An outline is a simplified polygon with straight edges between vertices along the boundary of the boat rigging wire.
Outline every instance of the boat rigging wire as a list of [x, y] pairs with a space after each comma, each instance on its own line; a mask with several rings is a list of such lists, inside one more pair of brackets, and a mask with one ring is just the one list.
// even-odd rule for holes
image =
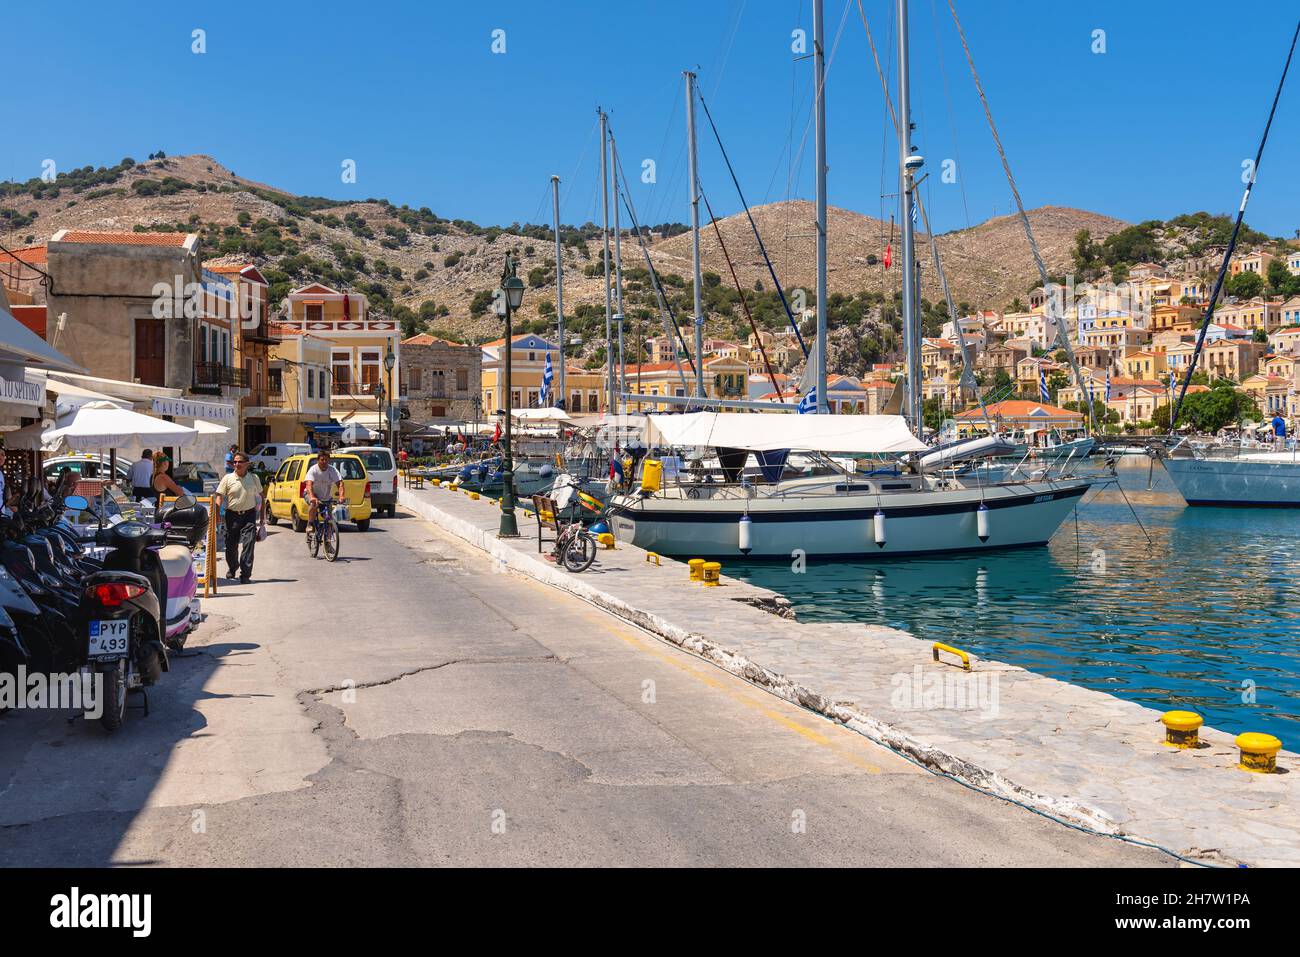
[[784, 398], [781, 388], [777, 380], [758, 329], [750, 310], [733, 262], [728, 252], [715, 215], [705, 193], [701, 187], [700, 192], [720, 246], [721, 251], [727, 263], [735, 284], [742, 308], [748, 321], [773, 388], [777, 395], [778, 402], [783, 402]]
[[[918, 192], [914, 197], [923, 222], [935, 268], [954, 328], [963, 361], [963, 373], [958, 386], [958, 391], [964, 388], [968, 376], [974, 378], [974, 368], [966, 342], [960, 315], [953, 300], [939, 254], [936, 237], [928, 219], [928, 212]], [[897, 135], [902, 136], [897, 113], [879, 58], [861, 0], [856, 0], [878, 75], [881, 81], [889, 116]], [[974, 390], [990, 433], [996, 432], [987, 407], [977, 385]]]
[[[615, 156], [615, 161], [618, 165], [619, 178], [622, 185], [619, 192], [627, 210], [648, 270], [664, 322], [666, 337], [671, 340], [675, 335], [681, 351], [676, 350], [674, 360], [684, 389], [687, 385], [681, 363], [681, 354], [685, 353], [693, 375], [695, 375], [695, 364], [682, 336], [676, 317], [665, 294], [647, 248], [643, 231], [636, 214], [630, 194], [626, 188], [627, 180], [619, 157]], [[642, 363], [638, 362], [638, 378]], [[638, 358], [640, 354], [641, 344], [638, 344]]]
[[754, 235], [770, 276], [775, 286], [777, 293], [805, 359], [809, 357], [809, 349], [805, 342], [789, 305], [782, 285], [776, 273], [735, 172], [706, 102], [697, 89], [697, 96], [720, 149], [723, 158]]
[[[1085, 385], [1082, 372], [1075, 357], [1064, 315], [1058, 317], [1055, 313], [1056, 297], [1048, 291], [1051, 283], [1043, 257], [1037, 243], [997, 128], [963, 28], [956, 12], [954, 0], [947, 0], [991, 133], [1040, 277], [1045, 299], [1046, 320], [1054, 326], [1058, 344], [1065, 354], [1080, 392], [1080, 402], [1090, 391]], [[1093, 406], [1089, 402], [1089, 422], [1093, 421]]]
[[971, 228], [971, 223], [966, 191], [964, 184], [964, 167], [961, 160], [958, 143], [957, 131], [949, 82], [943, 60], [942, 46], [936, 0], [931, 0], [932, 16], [936, 49], [936, 59], [941, 75], [953, 148], [957, 171], [957, 181], [961, 193], [967, 229]]
[[1170, 416], [1169, 429], [1172, 436], [1189, 385], [1201, 353], [1218, 298], [1221, 293], [1244, 219], [1244, 215], [1251, 196], [1266, 143], [1300, 34], [1300, 21], [1298, 21], [1272, 103], [1268, 117], [1239, 207], [1234, 225], [1197, 338], [1195, 347], [1189, 363], [1186, 375], [1181, 382], [1177, 399]]

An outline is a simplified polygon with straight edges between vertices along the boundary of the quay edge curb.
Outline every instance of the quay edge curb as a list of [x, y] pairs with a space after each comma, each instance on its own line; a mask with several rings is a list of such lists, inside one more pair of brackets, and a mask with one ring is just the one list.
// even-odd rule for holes
[[[930, 769], [994, 796], [1018, 803], [1070, 823], [1113, 837], [1129, 836], [1102, 809], [1066, 798], [1053, 797], [1018, 785], [999, 772], [970, 761], [936, 745], [929, 744], [869, 714], [837, 702], [698, 633], [688, 631], [660, 615], [634, 605], [548, 563], [542, 558], [512, 546], [492, 532], [441, 509], [435, 504], [399, 488], [399, 505], [493, 557], [507, 567], [539, 582], [574, 595], [790, 703], [823, 716]], [[622, 542], [619, 548], [635, 549]]]

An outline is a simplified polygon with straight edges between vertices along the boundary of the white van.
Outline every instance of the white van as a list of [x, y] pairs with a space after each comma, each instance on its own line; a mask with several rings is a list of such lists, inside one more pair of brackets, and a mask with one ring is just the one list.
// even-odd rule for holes
[[253, 468], [274, 473], [285, 459], [295, 455], [310, 455], [314, 451], [308, 443], [288, 443], [264, 443], [256, 447], [248, 456]]
[[398, 476], [396, 464], [391, 450], [387, 447], [373, 446], [348, 446], [333, 451], [356, 455], [362, 460], [369, 478], [371, 501], [376, 514], [385, 514], [390, 518], [395, 515]]

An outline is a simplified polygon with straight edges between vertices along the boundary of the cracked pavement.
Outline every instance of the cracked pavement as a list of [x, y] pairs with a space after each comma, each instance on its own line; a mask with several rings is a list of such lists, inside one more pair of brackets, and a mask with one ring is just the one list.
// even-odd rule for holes
[[61, 713], [16, 712], [0, 719], [0, 863], [7, 866], [740, 865], [1169, 865], [1160, 853], [1081, 833], [926, 772], [846, 729], [799, 709], [573, 598], [507, 572], [498, 563], [407, 513], [360, 533], [344, 531], [339, 563], [316, 562], [283, 524], [259, 546], [253, 583], [222, 582], [219, 597], [203, 603], [209, 617], [150, 697], [151, 714], [133, 708], [116, 736]]

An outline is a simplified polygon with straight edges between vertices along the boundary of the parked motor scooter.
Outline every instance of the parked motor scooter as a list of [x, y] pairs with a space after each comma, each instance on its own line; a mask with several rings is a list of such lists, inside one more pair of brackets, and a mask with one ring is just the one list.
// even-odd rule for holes
[[[107, 731], [115, 731], [124, 721], [128, 691], [142, 690], [156, 683], [169, 667], [159, 597], [166, 589], [160, 561], [152, 547], [165, 545], [166, 531], [137, 521], [125, 521], [112, 526], [101, 526], [96, 533], [95, 543], [109, 548], [104, 569], [86, 577], [77, 620], [84, 643], [82, 673], [103, 683], [96, 689], [102, 696], [101, 724]], [[82, 497], [68, 497], [67, 506], [82, 509], [88, 507]], [[147, 694], [144, 713], [148, 714]]]
[[163, 606], [165, 641], [169, 647], [180, 651], [194, 627], [201, 621], [200, 604], [197, 594], [198, 579], [194, 566], [192, 549], [206, 536], [210, 519], [207, 510], [188, 495], [183, 495], [157, 515], [155, 521], [166, 534], [166, 543], [157, 549], [158, 561], [166, 582], [160, 580], [158, 594]]

